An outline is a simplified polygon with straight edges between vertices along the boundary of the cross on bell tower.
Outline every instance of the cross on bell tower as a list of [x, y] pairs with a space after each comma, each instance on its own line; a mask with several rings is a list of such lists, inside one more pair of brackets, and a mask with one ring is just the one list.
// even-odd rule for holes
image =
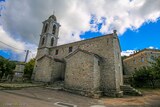
[[57, 46], [58, 38], [60, 24], [58, 23], [56, 18], [54, 14], [52, 15], [51, 15], [48, 19], [43, 22], [43, 26], [42, 31], [40, 37], [39, 48], [48, 47], [52, 47]]

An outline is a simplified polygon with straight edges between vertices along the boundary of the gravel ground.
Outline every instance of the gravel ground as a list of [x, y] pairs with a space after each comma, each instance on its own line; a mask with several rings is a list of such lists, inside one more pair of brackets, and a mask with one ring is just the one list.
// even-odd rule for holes
[[143, 90], [144, 96], [138, 97], [125, 96], [124, 98], [110, 98], [106, 97], [99, 99], [94, 99], [78, 95], [62, 91], [57, 91], [43, 88], [37, 87], [33, 87], [29, 88], [25, 88], [20, 90], [1, 90], [0, 93], [0, 107], [61, 107], [54, 104], [57, 102], [62, 102], [64, 103], [76, 105], [78, 107], [160, 107], [160, 89], [156, 90], [144, 91]]

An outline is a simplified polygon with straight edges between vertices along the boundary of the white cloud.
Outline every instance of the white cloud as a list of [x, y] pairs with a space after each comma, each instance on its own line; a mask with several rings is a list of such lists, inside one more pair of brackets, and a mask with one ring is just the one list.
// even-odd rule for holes
[[[9, 34], [7, 34], [3, 29], [1, 25], [0, 28], [0, 39], [1, 37], [0, 41], [0, 45], [1, 43], [0, 48], [4, 49], [9, 48], [7, 49], [11, 49], [18, 53], [22, 53], [20, 52], [25, 49], [25, 47], [23, 43], [21, 42], [19, 41], [21, 40], [16, 39], [18, 40], [16, 40], [9, 36]], [[11, 44], [9, 46], [5, 45], [7, 44]]]
[[[42, 26], [42, 22], [52, 14], [54, 10], [57, 17], [58, 21], [62, 25], [60, 29], [60, 36], [59, 44], [67, 43], [72, 41], [76, 41], [81, 39], [79, 36], [81, 33], [90, 30], [97, 31], [96, 24], [100, 23], [102, 17], [106, 18], [106, 23], [102, 25], [102, 27], [100, 30], [101, 33], [110, 33], [113, 29], [117, 29], [119, 34], [123, 34], [127, 28], [133, 29], [137, 29], [144, 23], [150, 21], [156, 21], [159, 16], [160, 18], [160, 4], [159, 0], [154, 0], [154, 2], [151, 0], [132, 0], [130, 3], [130, 0], [113, 0], [115, 1], [109, 0], [93, 0], [95, 1], [87, 0], [46, 0], [48, 1], [40, 0], [25, 0], [21, 1], [17, 0], [12, 1], [7, 0], [6, 3], [6, 8], [3, 12], [2, 18], [3, 18], [2, 23], [6, 31], [10, 32], [11, 34], [15, 34], [24, 40], [31, 43], [38, 44], [39, 36], [41, 32]], [[95, 17], [96, 22], [93, 26], [90, 23], [92, 13]], [[71, 35], [74, 34], [74, 37]]]
[[155, 49], [154, 48], [153, 46], [151, 46], [147, 48], [151, 49]]
[[[156, 22], [160, 15], [160, 4], [159, 0], [131, 0], [133, 1], [127, 0], [71, 0], [46, 0], [48, 1], [42, 0], [6, 0], [5, 4], [5, 8], [2, 12], [2, 20], [1, 22], [4, 29], [10, 36], [12, 38], [16, 41], [26, 41], [21, 43], [24, 45], [15, 45], [21, 48], [26, 49], [26, 47], [21, 47], [27, 44], [34, 45], [38, 45], [39, 40], [39, 36], [41, 32], [42, 26], [41, 22], [48, 18], [54, 11], [58, 21], [61, 25], [60, 29], [59, 38], [60, 38], [58, 44], [62, 44], [71, 42], [81, 40], [80, 34], [90, 30], [93, 31], [98, 31], [97, 24], [102, 23], [102, 27], [99, 31], [104, 34], [111, 33], [113, 29], [117, 29], [118, 33], [122, 34], [128, 29], [136, 30], [145, 23], [152, 22]], [[91, 19], [91, 15], [95, 15], [95, 23], [90, 24]], [[103, 22], [102, 20], [103, 17]], [[15, 43], [10, 43], [13, 44]]]
[[123, 51], [121, 52], [121, 56], [130, 56], [128, 55], [134, 54], [135, 50], [125, 50], [127, 51]]
[[158, 49], [158, 48], [153, 46], [149, 46], [148, 49]]
[[[35, 57], [35, 52], [37, 51], [35, 51], [37, 46], [35, 45], [26, 43], [21, 41], [22, 40], [12, 38], [12, 37], [3, 30], [2, 26], [0, 26], [0, 39], [1, 37], [0, 42], [0, 48], [2, 51], [3, 49], [5, 53], [6, 51], [6, 55], [7, 54], [11, 53], [10, 54], [9, 59], [15, 60], [24, 61], [25, 57], [25, 53], [26, 54], [24, 50], [30, 49], [29, 50], [33, 53], [30, 53], [28, 59]], [[8, 51], [9, 53], [7, 53]]]

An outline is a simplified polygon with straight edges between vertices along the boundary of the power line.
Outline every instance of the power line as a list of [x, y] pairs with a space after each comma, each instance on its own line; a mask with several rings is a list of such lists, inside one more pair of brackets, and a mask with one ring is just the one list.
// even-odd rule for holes
[[32, 54], [32, 58], [33, 58], [33, 54], [32, 51], [28, 50], [24, 50], [16, 48], [1, 41], [0, 40], [1, 43], [7, 46], [17, 50], [26, 52], [25, 63], [27, 62], [28, 54], [31, 53]]
[[19, 49], [7, 44], [1, 41], [0, 40], [1, 43], [7, 46], [13, 48], [11, 49], [21, 50], [19, 51], [24, 51], [26, 50]]

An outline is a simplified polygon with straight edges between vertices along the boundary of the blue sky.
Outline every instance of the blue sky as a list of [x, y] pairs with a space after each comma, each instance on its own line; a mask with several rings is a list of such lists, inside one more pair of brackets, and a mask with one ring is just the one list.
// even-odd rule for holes
[[[158, 20], [156, 21], [158, 22], [152, 22], [144, 23], [140, 28], [135, 30], [127, 29], [125, 33], [121, 35], [119, 35], [119, 38], [121, 46], [122, 51], [131, 50], [141, 50], [145, 48], [150, 48], [152, 47], [160, 49], [160, 19]], [[81, 34], [81, 38], [85, 38], [86, 39], [96, 37], [100, 35], [104, 35], [99, 32], [95, 32], [87, 31], [89, 32], [85, 32], [82, 36]]]
[[121, 43], [121, 47], [123, 51], [128, 50], [136, 50], [140, 49], [149, 48], [151, 46], [155, 48], [156, 48], [160, 49], [160, 20], [158, 20], [158, 21], [154, 23], [150, 22], [151, 23], [146, 23], [143, 25], [138, 29], [136, 31], [128, 30], [122, 35], [120, 36], [119, 37]]
[[0, 56], [2, 56], [8, 59], [10, 56], [10, 52], [7, 52], [3, 50], [0, 50]]
[[[150, 0], [103, 0], [94, 0], [94, 2], [89, 2], [86, 0], [39, 0], [38, 2], [35, 0], [0, 0], [1, 11], [0, 24], [0, 41], [13, 47], [9, 47], [0, 42], [0, 55], [15, 60], [19, 60], [23, 61], [25, 56], [24, 51], [20, 52], [15, 49], [16, 48], [19, 50], [25, 50], [29, 49], [34, 55], [30, 55], [35, 57], [39, 40], [39, 36], [41, 32], [42, 28], [42, 22], [52, 15], [54, 10], [58, 22], [61, 25], [59, 35], [58, 45], [64, 44], [91, 38], [111, 33], [115, 28], [119, 35], [120, 42], [122, 51], [128, 55], [132, 52], [136, 50], [147, 48], [156, 48], [160, 49], [160, 13], [160, 4], [159, 0], [154, 0], [154, 2]], [[112, 5], [112, 11], [110, 8]]]
[[5, 0], [0, 0], [0, 2], [5, 2]]
[[[151, 22], [143, 24], [139, 29], [133, 30], [128, 29], [124, 34], [120, 35], [119, 34], [119, 38], [121, 46], [122, 51], [131, 50], [140, 50], [146, 48], [152, 47], [160, 49], [160, 19], [156, 22]], [[87, 39], [92, 38], [103, 35], [102, 33], [98, 32], [86, 31], [88, 32], [86, 32], [79, 36], [83, 39]], [[10, 58], [11, 56], [12, 51], [6, 51], [0, 50], [0, 55], [5, 57], [6, 58]], [[99, 29], [101, 26], [102, 25], [99, 25]]]

